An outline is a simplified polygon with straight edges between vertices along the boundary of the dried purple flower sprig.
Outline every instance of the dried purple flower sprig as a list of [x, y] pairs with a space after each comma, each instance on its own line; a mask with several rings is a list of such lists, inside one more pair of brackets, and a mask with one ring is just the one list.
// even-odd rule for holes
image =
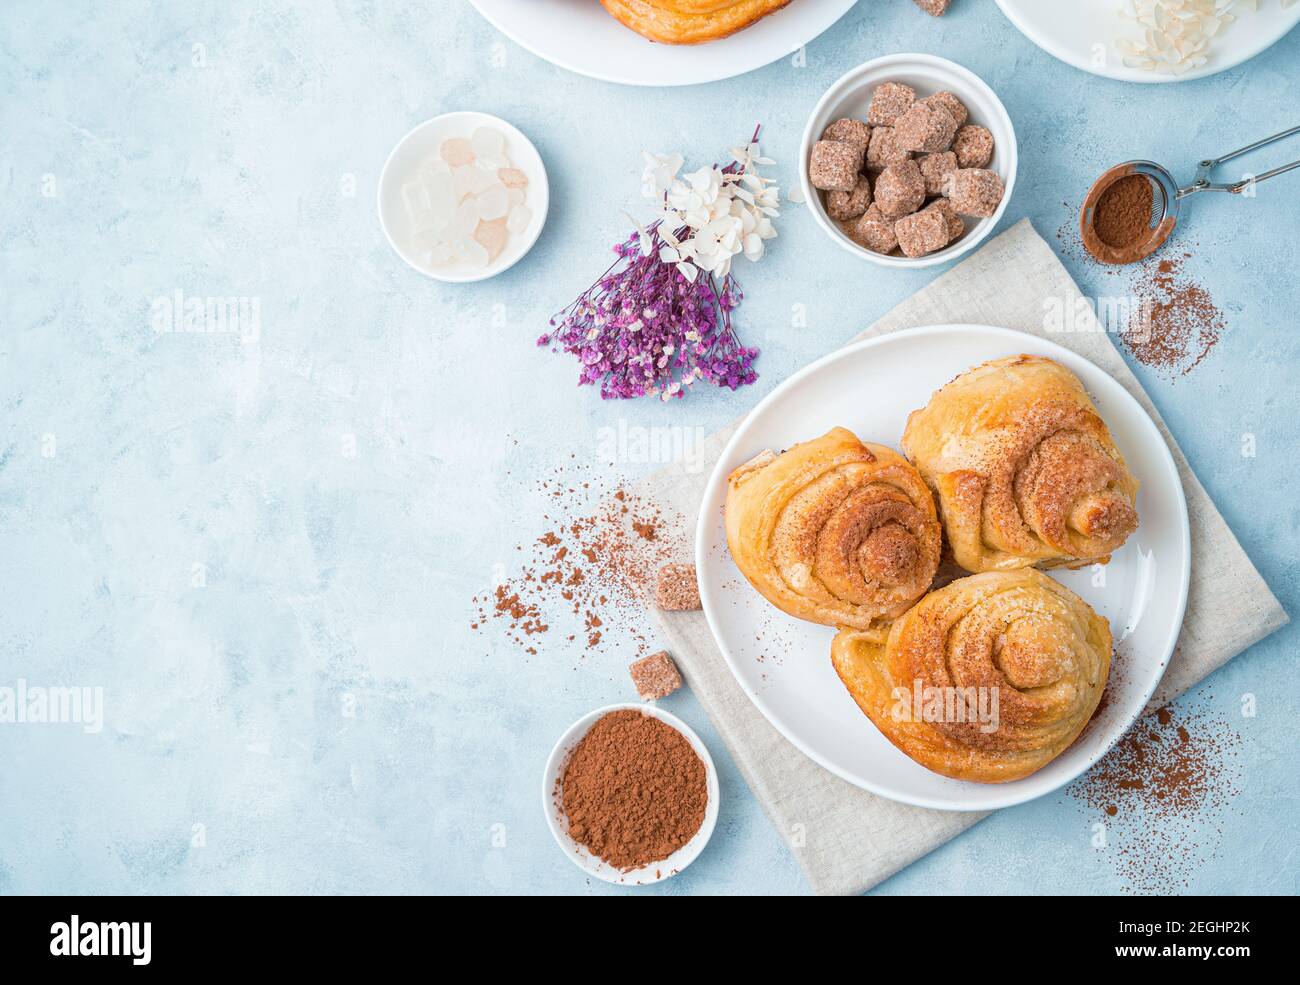
[[604, 400], [658, 395], [663, 400], [681, 397], [699, 379], [734, 390], [757, 380], [753, 365], [759, 350], [741, 345], [730, 315], [744, 296], [730, 269], [731, 256], [742, 253], [754, 261], [763, 255], [762, 241], [776, 236], [770, 220], [776, 216], [777, 190], [772, 180], [757, 174], [755, 164], [771, 162], [761, 157], [753, 140], [748, 147], [733, 151], [734, 161], [725, 168], [701, 169], [683, 179], [675, 178], [682, 158], [647, 154], [646, 185], [664, 201], [662, 217], [613, 247], [617, 259], [591, 287], [549, 321], [553, 329], [539, 338], [537, 344], [576, 355], [582, 364], [579, 385], [599, 385]]

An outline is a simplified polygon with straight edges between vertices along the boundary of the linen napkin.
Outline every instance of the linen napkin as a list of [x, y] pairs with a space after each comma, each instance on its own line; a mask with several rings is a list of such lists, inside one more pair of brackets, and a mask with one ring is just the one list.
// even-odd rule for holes
[[[795, 854], [815, 892], [822, 894], [862, 893], [978, 822], [985, 814], [947, 812], [899, 804], [852, 786], [809, 760], [772, 727], [733, 678], [700, 612], [672, 613], [651, 610], [661, 634], [753, 792]], [[1050, 337], [1093, 362], [1123, 385], [1151, 415], [1173, 453], [1187, 498], [1192, 542], [1192, 566], [1187, 609], [1179, 641], [1151, 705], [1167, 703], [1246, 648], [1286, 624], [1289, 618], [1252, 564], [1204, 490], [1147, 395], [1108, 337], [1094, 322]], [[874, 323], [852, 341], [911, 327], [955, 322], [1005, 326], [1043, 337], [1043, 298], [1063, 298], [1067, 310], [1084, 310], [1076, 283], [1026, 218]], [[706, 469], [691, 471], [678, 462], [643, 479], [637, 492], [681, 512], [693, 531], [708, 475], [739, 420], [708, 438], [702, 450]]]

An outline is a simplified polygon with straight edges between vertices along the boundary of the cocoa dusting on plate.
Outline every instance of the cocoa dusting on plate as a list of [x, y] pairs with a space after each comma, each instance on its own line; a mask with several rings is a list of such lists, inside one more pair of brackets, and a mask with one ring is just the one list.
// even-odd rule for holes
[[1186, 890], [1197, 868], [1215, 854], [1222, 830], [1214, 823], [1241, 789], [1241, 735], [1223, 718], [1166, 707], [1139, 719], [1104, 759], [1067, 788], [1068, 793], [1105, 826], [1106, 845], [1098, 851], [1111, 862], [1130, 891], [1147, 894], [1165, 894]]
[[691, 839], [703, 824], [708, 802], [707, 773], [703, 762], [685, 737], [673, 727], [656, 718], [631, 709], [612, 712], [599, 719], [575, 747], [565, 767], [556, 792], [571, 837], [597, 857], [626, 872], [669, 857]]
[[644, 610], [653, 593], [658, 567], [682, 551], [680, 532], [686, 528], [647, 500], [570, 465], [538, 484], [553, 506], [538, 516], [535, 529], [542, 531], [515, 548], [522, 557], [517, 569], [491, 590], [473, 597], [476, 614], [470, 628], [477, 630], [499, 624], [507, 639], [531, 655], [538, 654], [544, 640], [554, 640], [571, 652], [575, 645], [582, 652], [599, 649], [616, 636], [622, 648], [630, 643], [638, 656], [649, 650], [644, 628]]

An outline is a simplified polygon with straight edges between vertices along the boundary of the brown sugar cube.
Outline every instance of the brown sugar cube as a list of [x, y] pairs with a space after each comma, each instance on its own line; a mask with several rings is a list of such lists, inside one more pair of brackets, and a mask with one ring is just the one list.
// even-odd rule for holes
[[966, 125], [957, 130], [952, 143], [952, 151], [956, 154], [958, 163], [961, 168], [986, 168], [991, 161], [994, 148], [994, 139], [990, 131], [983, 127], [975, 125]]
[[694, 564], [665, 564], [659, 569], [656, 591], [657, 604], [661, 609], [672, 611], [697, 610], [702, 608], [696, 578], [696, 570]]
[[878, 206], [874, 204], [855, 222], [846, 224], [846, 232], [854, 242], [877, 253], [888, 254], [895, 250], [898, 245], [894, 229], [894, 223], [883, 216]]
[[861, 176], [852, 192], [834, 191], [827, 193], [826, 206], [828, 215], [834, 220], [847, 220], [855, 218], [863, 214], [872, 202], [871, 186], [867, 177]]
[[944, 15], [949, 8], [951, 0], [913, 0], [920, 9], [934, 17], [939, 17]]
[[948, 243], [953, 243], [963, 235], [965, 231], [964, 222], [952, 207], [950, 201], [946, 198], [938, 198], [925, 207], [921, 212], [934, 211], [940, 212], [945, 216], [948, 226]]
[[871, 128], [866, 122], [846, 117], [837, 120], [828, 125], [822, 135], [821, 140], [833, 140], [862, 146], [865, 150], [870, 140]]
[[889, 166], [911, 159], [911, 152], [897, 146], [893, 128], [881, 126], [873, 129], [867, 151], [866, 166], [868, 172], [880, 172]]
[[967, 107], [955, 94], [949, 91], [940, 91], [927, 97], [924, 101], [931, 104], [936, 104], [943, 107], [953, 118], [959, 128], [968, 122], [969, 115]]
[[908, 85], [892, 82], [884, 82], [875, 89], [868, 109], [867, 122], [872, 126], [892, 126], [915, 102], [915, 90]]
[[955, 119], [940, 105], [922, 101], [915, 104], [901, 117], [897, 120], [894, 127], [896, 143], [900, 148], [916, 152], [931, 153], [945, 151], [950, 147], [957, 129]]
[[1004, 194], [1004, 185], [999, 176], [991, 171], [980, 169], [958, 169], [952, 176], [952, 190], [949, 197], [953, 209], [962, 214], [985, 218], [990, 217], [996, 212]]
[[654, 700], [665, 697], [681, 687], [682, 681], [679, 670], [670, 656], [666, 651], [660, 651], [629, 664], [629, 671], [639, 696], [644, 700]]
[[957, 169], [957, 157], [952, 151], [927, 154], [916, 159], [925, 180], [926, 196], [932, 197], [945, 195], [948, 189], [949, 176]]
[[898, 164], [892, 165], [884, 170], [876, 181], [873, 198], [885, 218], [895, 220], [919, 210], [925, 201], [925, 180], [916, 161], [909, 160]]
[[821, 140], [813, 145], [809, 167], [809, 178], [814, 187], [824, 191], [840, 191], [849, 192], [854, 189], [862, 165], [864, 153], [862, 146], [833, 140]]
[[900, 247], [906, 256], [916, 258], [943, 248], [949, 241], [947, 220], [943, 213], [937, 210], [928, 211], [924, 210], [898, 220], [895, 224], [894, 231]]

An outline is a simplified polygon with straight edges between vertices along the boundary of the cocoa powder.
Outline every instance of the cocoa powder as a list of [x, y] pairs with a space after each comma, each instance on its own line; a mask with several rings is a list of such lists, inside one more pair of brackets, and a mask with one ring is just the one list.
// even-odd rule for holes
[[1150, 216], [1154, 198], [1151, 182], [1143, 174], [1132, 174], [1117, 180], [1103, 193], [1095, 208], [1094, 224], [1097, 235], [1107, 245], [1120, 250], [1136, 244], [1150, 229]]
[[1121, 335], [1122, 342], [1140, 363], [1172, 374], [1185, 375], [1201, 363], [1219, 341], [1226, 326], [1224, 316], [1206, 289], [1185, 274], [1185, 263], [1191, 254], [1181, 254], [1158, 259], [1150, 258], [1142, 264], [1140, 277], [1133, 289], [1138, 302], [1137, 312]]
[[703, 824], [708, 801], [706, 766], [683, 735], [663, 721], [631, 708], [610, 713], [599, 719], [575, 747], [564, 770], [557, 793], [572, 838], [596, 856], [625, 872], [669, 857], [691, 839]]
[[1104, 855], [1130, 890], [1141, 893], [1168, 893], [1187, 890], [1197, 868], [1215, 854], [1222, 828], [1214, 822], [1231, 804], [1241, 787], [1240, 736], [1225, 719], [1166, 707], [1139, 719], [1104, 759], [1068, 788], [1069, 793], [1105, 827]]
[[553, 639], [568, 653], [600, 651], [613, 639], [643, 655], [651, 650], [644, 628], [644, 609], [653, 592], [656, 572], [662, 564], [683, 553], [683, 523], [660, 510], [656, 505], [612, 483], [608, 471], [571, 463], [555, 470], [537, 485], [552, 508], [538, 514], [536, 522], [541, 532], [515, 548], [520, 558], [513, 573], [502, 572], [497, 586], [474, 597], [475, 614], [470, 624], [475, 631], [497, 622], [507, 639], [531, 657], [538, 654], [544, 640]]
[[[1125, 324], [1104, 326], [1117, 334], [1120, 342], [1138, 362], [1172, 378], [1188, 374], [1205, 360], [1227, 330], [1226, 317], [1206, 287], [1187, 269], [1197, 243], [1181, 239], [1182, 253], [1165, 251], [1124, 266], [1095, 263], [1094, 269], [1127, 282], [1120, 292], [1128, 299], [1129, 317]], [[1080, 238], [1076, 207], [1067, 202], [1062, 203], [1071, 215], [1056, 232], [1064, 256], [1075, 264], [1092, 263], [1096, 260]], [[1095, 292], [1111, 298], [1117, 293], [1113, 288]]]

